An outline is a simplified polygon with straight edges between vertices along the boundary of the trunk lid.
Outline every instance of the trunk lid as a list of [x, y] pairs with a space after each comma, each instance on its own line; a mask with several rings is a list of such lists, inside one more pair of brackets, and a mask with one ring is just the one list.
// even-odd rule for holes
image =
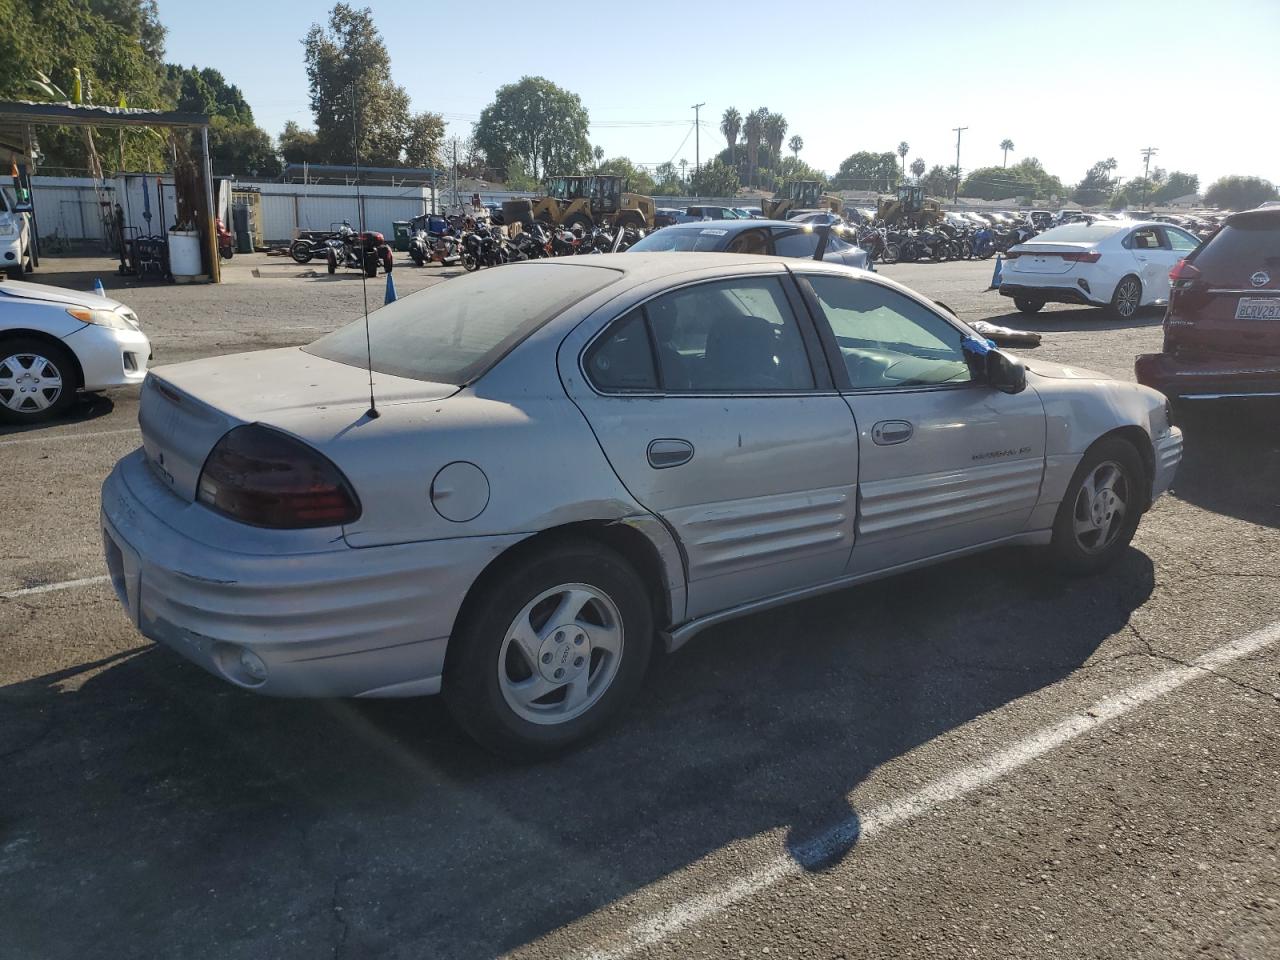
[[[141, 391], [139, 418], [144, 450], [150, 466], [178, 496], [193, 502], [200, 473], [211, 449], [227, 431], [243, 424], [258, 422], [275, 426], [310, 440], [306, 424], [311, 421], [331, 432], [334, 420], [356, 420], [369, 405], [369, 384], [367, 370], [304, 353], [300, 348], [286, 348], [204, 359], [161, 367], [150, 371]], [[413, 380], [374, 373], [375, 395], [379, 405], [445, 399], [458, 391], [455, 385]]]
[[1186, 262], [1200, 274], [1192, 280], [1175, 282], [1165, 323], [1165, 352], [1280, 358], [1280, 209], [1264, 209], [1232, 216], [1217, 234], [1188, 257]]
[[1067, 274], [1079, 266], [1078, 262], [1064, 258], [1064, 254], [1079, 254], [1092, 252], [1093, 245], [1089, 243], [1037, 243], [1033, 241], [1013, 246], [1009, 251], [1018, 255], [1010, 262], [1010, 269], [1023, 273], [1042, 274]]

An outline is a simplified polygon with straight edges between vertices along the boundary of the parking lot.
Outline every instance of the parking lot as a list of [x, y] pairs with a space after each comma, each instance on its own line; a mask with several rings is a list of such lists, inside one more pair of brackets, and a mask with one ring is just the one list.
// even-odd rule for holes
[[[561, 760], [525, 767], [482, 754], [435, 701], [270, 701], [234, 688], [139, 637], [104, 578], [97, 490], [116, 459], [138, 445], [136, 391], [89, 398], [57, 424], [0, 435], [6, 548], [0, 556], [0, 957], [438, 958], [515, 957], [1275, 957], [1280, 951], [1280, 446], [1275, 407], [1215, 407], [1185, 414], [1186, 455], [1173, 489], [1143, 522], [1124, 560], [1102, 578], [1068, 581], [1048, 572], [1030, 551], [1009, 549], [912, 573], [715, 627], [656, 666], [638, 705], [604, 736]], [[304, 343], [360, 313], [361, 279], [257, 255], [231, 260], [222, 286], [119, 285], [107, 260], [49, 260], [35, 280], [91, 288], [94, 276], [139, 313], [159, 363]], [[1117, 323], [1096, 311], [1054, 306], [1027, 318], [990, 292], [990, 261], [892, 265], [882, 272], [950, 305], [965, 320], [987, 319], [1043, 332], [1043, 346], [1024, 353], [1132, 379], [1133, 356], [1160, 348], [1159, 312]], [[451, 274], [402, 261], [393, 275], [401, 297]], [[382, 303], [382, 277], [368, 283], [370, 303]]]

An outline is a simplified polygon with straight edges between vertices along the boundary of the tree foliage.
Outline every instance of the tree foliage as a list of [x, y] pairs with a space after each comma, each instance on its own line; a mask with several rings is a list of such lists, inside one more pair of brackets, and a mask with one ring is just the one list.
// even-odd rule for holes
[[517, 83], [505, 85], [499, 88], [492, 103], [486, 106], [474, 128], [473, 137], [487, 158], [487, 165], [510, 176], [512, 171], [522, 171], [536, 180], [551, 175], [567, 175], [579, 173], [592, 163], [592, 148], [587, 136], [589, 116], [578, 95], [562, 88], [544, 78], [525, 76]]
[[303, 40], [312, 111], [315, 118], [318, 161], [336, 163], [353, 162], [354, 108], [359, 112], [359, 155], [362, 162], [377, 166], [399, 165], [407, 152], [412, 152], [417, 163], [436, 162], [443, 135], [443, 120], [436, 114], [410, 115], [408, 92], [391, 80], [391, 60], [368, 7], [358, 10], [340, 1], [331, 9], [326, 27], [314, 23]]
[[302, 129], [297, 122], [290, 120], [286, 124], [278, 139], [279, 151], [282, 158], [287, 163], [319, 162], [318, 140], [314, 131]]
[[926, 165], [923, 158], [916, 158], [912, 163], [910, 167], [911, 173], [918, 179], [923, 176], [926, 170]]
[[991, 200], [1024, 197], [1041, 201], [1052, 196], [1062, 196], [1065, 191], [1060, 180], [1047, 172], [1036, 158], [1027, 158], [1010, 167], [994, 166], [975, 169], [966, 176], [960, 188], [960, 195]]
[[847, 157], [842, 162], [835, 177], [835, 184], [841, 189], [889, 191], [895, 188], [900, 176], [898, 155], [892, 151], [877, 153], [866, 151], [859, 151]]
[[1107, 158], [1092, 165], [1072, 193], [1072, 199], [1083, 205], [1093, 205], [1100, 204], [1112, 194], [1112, 172], [1117, 168], [1117, 161], [1113, 158]]
[[731, 163], [736, 163], [736, 148], [743, 121], [741, 114], [735, 107], [728, 107], [723, 114], [720, 126], [720, 130], [726, 139]]
[[1199, 193], [1199, 176], [1181, 171], [1172, 171], [1152, 194], [1152, 202], [1158, 205], [1166, 204], [1173, 200], [1192, 194]]
[[267, 133], [255, 125], [235, 122], [220, 116], [211, 118], [209, 134], [210, 155], [213, 172], [218, 175], [231, 174], [271, 178], [279, 177], [282, 168], [274, 143]]
[[939, 165], [935, 165], [920, 179], [925, 195], [938, 197], [947, 196], [950, 192], [953, 180], [950, 168]]
[[691, 186], [695, 195], [703, 197], [735, 197], [740, 184], [737, 170], [717, 158], [704, 166], [691, 177]]
[[683, 179], [675, 164], [670, 162], [666, 162], [656, 166], [653, 177], [655, 182], [654, 195], [661, 196], [682, 196], [688, 192], [689, 186]]
[[1223, 209], [1238, 210], [1249, 209], [1269, 200], [1277, 199], [1277, 189], [1270, 181], [1254, 176], [1229, 175], [1221, 178], [1213, 183], [1204, 193], [1206, 203]]
[[642, 168], [636, 166], [626, 156], [611, 158], [600, 163], [597, 171], [603, 174], [620, 176], [624, 178], [628, 184], [627, 189], [633, 192], [641, 194], [652, 195], [656, 189], [655, 179]]

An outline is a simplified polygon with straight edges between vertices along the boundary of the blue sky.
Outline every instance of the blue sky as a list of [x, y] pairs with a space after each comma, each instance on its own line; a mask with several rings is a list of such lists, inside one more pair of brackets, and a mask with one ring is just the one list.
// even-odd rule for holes
[[[966, 126], [960, 159], [964, 169], [1000, 163], [999, 142], [1007, 136], [1017, 145], [1010, 162], [1034, 155], [1066, 182], [1078, 180], [1093, 161], [1114, 155], [1124, 178], [1141, 174], [1141, 147], [1158, 146], [1156, 165], [1200, 174], [1202, 186], [1225, 173], [1254, 174], [1280, 183], [1280, 130], [1274, 122], [1280, 70], [1280, 0], [1160, 0], [955, 2], [780, 4], [775, 0], [649, 0], [643, 4], [532, 4], [491, 1], [481, 4], [369, 2], [391, 55], [393, 79], [409, 91], [415, 109], [442, 112], [452, 134], [465, 135], [498, 86], [537, 73], [579, 94], [591, 114], [593, 143], [643, 164], [694, 158], [691, 104], [703, 101], [702, 157], [726, 146], [717, 126], [724, 108], [735, 105], [742, 113], [761, 104], [783, 114], [806, 143], [802, 158], [830, 172], [855, 149], [892, 150], [903, 139], [930, 165], [954, 163], [956, 126]], [[275, 136], [289, 119], [311, 125], [300, 39], [329, 10], [327, 0], [223, 0], [215, 6], [192, 0], [158, 0], [170, 61], [216, 67], [243, 90], [261, 126]]]

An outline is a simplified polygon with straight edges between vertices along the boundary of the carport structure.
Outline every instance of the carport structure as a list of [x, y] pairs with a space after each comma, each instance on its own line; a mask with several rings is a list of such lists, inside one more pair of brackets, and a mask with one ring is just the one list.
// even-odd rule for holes
[[[158, 128], [200, 130], [201, 172], [203, 205], [200, 210], [203, 264], [211, 281], [220, 282], [220, 268], [217, 247], [212, 174], [208, 138], [209, 117], [205, 114], [79, 104], [64, 102], [0, 101], [0, 159], [10, 157], [19, 164], [22, 178], [28, 185], [34, 164], [35, 128], [45, 126], [86, 126], [97, 129]], [[33, 210], [32, 216], [36, 241], [35, 252], [38, 257], [38, 211]]]

